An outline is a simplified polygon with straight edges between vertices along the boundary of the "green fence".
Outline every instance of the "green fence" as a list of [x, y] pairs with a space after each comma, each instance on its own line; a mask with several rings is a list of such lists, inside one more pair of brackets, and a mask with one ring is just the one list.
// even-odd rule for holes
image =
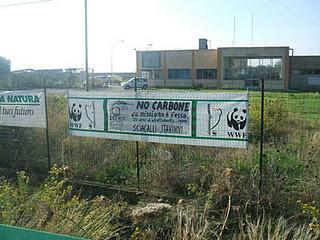
[[79, 238], [62, 235], [39, 231], [28, 229], [17, 227], [4, 225], [0, 224], [0, 239], [3, 240], [86, 240], [83, 238]]

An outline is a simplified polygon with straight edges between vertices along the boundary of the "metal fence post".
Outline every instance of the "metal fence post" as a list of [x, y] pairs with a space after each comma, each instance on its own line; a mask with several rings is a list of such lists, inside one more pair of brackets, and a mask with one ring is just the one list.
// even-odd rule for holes
[[261, 103], [260, 122], [260, 149], [259, 168], [259, 185], [258, 200], [260, 203], [260, 199], [262, 188], [263, 170], [263, 160], [264, 134], [264, 91], [265, 93], [264, 84], [264, 77], [260, 77], [261, 81]]
[[[140, 142], [136, 141], [136, 159], [137, 175], [137, 186], [139, 192], [140, 189], [140, 169], [139, 154], [139, 143]], [[137, 77], [135, 77], [135, 93], [137, 93]]]
[[45, 128], [46, 133], [46, 137], [47, 153], [48, 168], [48, 172], [50, 172], [51, 168], [51, 164], [50, 147], [49, 137], [48, 120], [48, 103], [47, 94], [46, 79], [43, 80], [44, 90], [45, 105], [45, 109], [46, 125], [46, 130]]

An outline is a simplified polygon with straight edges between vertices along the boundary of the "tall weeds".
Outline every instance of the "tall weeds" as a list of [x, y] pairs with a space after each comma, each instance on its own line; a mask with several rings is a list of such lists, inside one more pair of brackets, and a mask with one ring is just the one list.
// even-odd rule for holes
[[283, 240], [287, 239], [298, 240], [317, 240], [320, 236], [319, 232], [313, 232], [307, 225], [303, 225], [290, 224], [283, 218], [273, 219], [271, 218], [267, 219], [264, 217], [259, 217], [255, 222], [247, 218], [243, 224], [244, 227], [241, 229], [240, 233], [234, 235], [232, 240]]
[[88, 238], [89, 239], [111, 239], [117, 237], [119, 238], [128, 235], [127, 231], [131, 227], [127, 227], [122, 220], [121, 215], [126, 207], [126, 203], [122, 202], [108, 202], [105, 198], [97, 197], [91, 200], [83, 199], [73, 193], [72, 187], [67, 185], [65, 181], [59, 178], [63, 170], [57, 168], [53, 168], [50, 175], [44, 183], [39, 187], [34, 189], [30, 188], [29, 179], [23, 172], [18, 173], [18, 180], [17, 185], [12, 184], [7, 181], [0, 181], [0, 223], [14, 225], [70, 235]]

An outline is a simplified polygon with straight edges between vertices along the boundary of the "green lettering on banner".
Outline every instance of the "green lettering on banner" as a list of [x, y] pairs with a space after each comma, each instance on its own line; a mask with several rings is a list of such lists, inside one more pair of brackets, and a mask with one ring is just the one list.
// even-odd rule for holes
[[[35, 95], [34, 96], [30, 95], [8, 95], [7, 98], [7, 102], [10, 103], [40, 103], [40, 99], [39, 96]], [[5, 102], [4, 96], [1, 97], [0, 102]]]
[[39, 103], [40, 103], [40, 101], [39, 96], [35, 95], [34, 98], [34, 102]]
[[5, 102], [5, 99], [3, 95], [1, 95], [0, 98], [0, 102]]
[[8, 95], [7, 98], [7, 102], [14, 102], [14, 96], [12, 95]]
[[104, 99], [103, 101], [103, 105], [104, 119], [104, 131], [107, 132], [108, 130], [108, 111], [107, 107], [108, 99]]

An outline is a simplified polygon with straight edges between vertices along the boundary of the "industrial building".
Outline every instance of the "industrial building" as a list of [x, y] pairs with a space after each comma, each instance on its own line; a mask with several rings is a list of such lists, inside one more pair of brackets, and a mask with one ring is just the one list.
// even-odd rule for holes
[[320, 56], [293, 56], [293, 50], [287, 46], [271, 47], [229, 47], [225, 48], [209, 49], [207, 43], [207, 39], [199, 39], [199, 49], [189, 50], [136, 51], [137, 67], [137, 75], [147, 77], [150, 86], [167, 88], [174, 87], [198, 88], [196, 87], [231, 89], [260, 89], [261, 79], [265, 79], [265, 88], [268, 90], [320, 90]]

